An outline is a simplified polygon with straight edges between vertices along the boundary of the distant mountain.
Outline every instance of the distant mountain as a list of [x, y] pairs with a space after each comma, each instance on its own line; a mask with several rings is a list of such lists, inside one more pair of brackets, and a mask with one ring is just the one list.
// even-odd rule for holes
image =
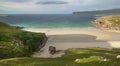
[[85, 11], [77, 12], [73, 12], [73, 14], [93, 14], [98, 16], [105, 15], [120, 15], [120, 8], [116, 8], [118, 9], [114, 9], [102, 10], [90, 11]]
[[0, 17], [7, 17], [9, 15], [5, 14], [0, 14]]

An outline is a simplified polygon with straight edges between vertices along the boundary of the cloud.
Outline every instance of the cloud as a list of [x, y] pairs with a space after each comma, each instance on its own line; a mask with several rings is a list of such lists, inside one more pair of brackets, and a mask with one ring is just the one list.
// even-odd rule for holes
[[120, 0], [0, 0], [0, 13], [5, 13], [3, 12], [12, 13], [46, 13], [44, 14], [49, 13], [71, 13], [75, 11], [80, 11], [95, 10], [109, 9], [116, 8], [120, 8]]
[[68, 2], [62, 1], [42, 1], [35, 3], [38, 4], [47, 5], [50, 4], [68, 4]]
[[23, 2], [28, 2], [30, 0], [4, 0], [1, 2], [20, 2], [18, 3]]

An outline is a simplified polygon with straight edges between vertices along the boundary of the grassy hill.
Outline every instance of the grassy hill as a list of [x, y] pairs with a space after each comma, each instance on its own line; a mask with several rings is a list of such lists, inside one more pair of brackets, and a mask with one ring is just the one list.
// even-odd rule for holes
[[120, 66], [120, 58], [116, 58], [118, 54], [119, 56], [120, 52], [120, 49], [114, 49], [110, 50], [112, 49], [96, 48], [80, 48], [82, 49], [77, 48], [75, 49], [69, 49], [65, 51], [65, 55], [61, 57], [57, 58], [33, 58], [29, 57], [15, 58], [0, 60], [0, 66]]
[[44, 33], [35, 33], [31, 32], [23, 31], [15, 27], [11, 26], [7, 24], [5, 24], [0, 22], [0, 59], [8, 58], [19, 57], [29, 56], [35, 51], [41, 47], [45, 46], [44, 45], [45, 40], [46, 42], [46, 38]]

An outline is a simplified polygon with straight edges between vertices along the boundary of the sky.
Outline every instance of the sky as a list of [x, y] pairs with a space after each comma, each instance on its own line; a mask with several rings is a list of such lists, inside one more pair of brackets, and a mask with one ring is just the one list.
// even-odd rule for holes
[[87, 11], [100, 10], [109, 9], [120, 8], [120, 0], [0, 0], [0, 14], [67, 14], [77, 11]]

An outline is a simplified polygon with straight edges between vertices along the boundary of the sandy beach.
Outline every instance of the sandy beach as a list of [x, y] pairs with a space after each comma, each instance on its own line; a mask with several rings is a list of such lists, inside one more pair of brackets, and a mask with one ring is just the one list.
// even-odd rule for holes
[[106, 31], [91, 27], [87, 28], [28, 28], [22, 29], [26, 31], [37, 32], [41, 32], [46, 33], [46, 34], [48, 38], [48, 40], [44, 48], [41, 49], [43, 50], [34, 53], [33, 56], [34, 57], [59, 57], [65, 53], [61, 52], [53, 55], [49, 54], [49, 51], [48, 53], [49, 46], [55, 46], [57, 50], [63, 50], [63, 51], [70, 48], [81, 48], [94, 47], [109, 48], [109, 49], [114, 48], [120, 48], [120, 33], [118, 32], [110, 31]]

